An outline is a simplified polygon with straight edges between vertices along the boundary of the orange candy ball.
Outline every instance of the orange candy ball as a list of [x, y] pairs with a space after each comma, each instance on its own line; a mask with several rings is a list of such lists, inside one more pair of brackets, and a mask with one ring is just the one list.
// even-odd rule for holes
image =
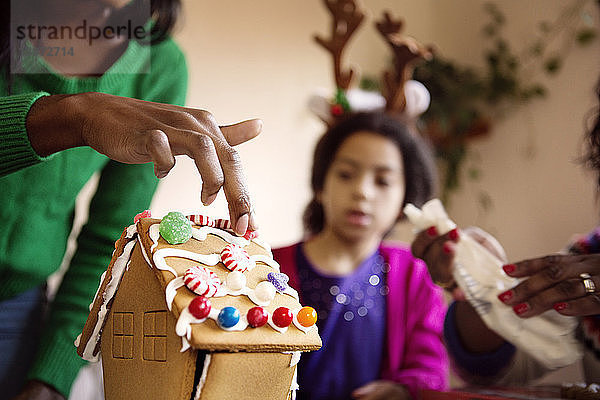
[[305, 327], [309, 327], [315, 324], [317, 320], [317, 313], [315, 309], [311, 307], [306, 306], [299, 310], [297, 315], [297, 319], [300, 324]]

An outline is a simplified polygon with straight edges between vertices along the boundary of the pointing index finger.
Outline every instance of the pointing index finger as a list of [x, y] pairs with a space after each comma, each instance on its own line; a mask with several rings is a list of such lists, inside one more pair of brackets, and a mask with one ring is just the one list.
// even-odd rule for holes
[[217, 145], [217, 152], [222, 168], [224, 176], [224, 181], [223, 188], [228, 204], [231, 221], [235, 231], [238, 235], [242, 235], [247, 232], [248, 227], [255, 229], [256, 225], [251, 210], [252, 210], [250, 198], [242, 168], [239, 155], [232, 147], [225, 143], [221, 143]]

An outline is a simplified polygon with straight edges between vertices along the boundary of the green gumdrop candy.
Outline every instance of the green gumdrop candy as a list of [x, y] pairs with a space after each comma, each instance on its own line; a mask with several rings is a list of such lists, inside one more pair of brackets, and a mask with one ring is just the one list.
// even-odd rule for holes
[[159, 231], [162, 237], [170, 244], [179, 244], [187, 242], [192, 236], [192, 231], [191, 222], [180, 212], [169, 212], [162, 220], [159, 225]]

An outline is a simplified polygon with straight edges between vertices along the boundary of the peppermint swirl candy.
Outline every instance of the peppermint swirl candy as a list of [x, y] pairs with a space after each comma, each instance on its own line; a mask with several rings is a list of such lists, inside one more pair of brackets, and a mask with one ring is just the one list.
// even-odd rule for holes
[[244, 272], [252, 267], [249, 254], [248, 255], [247, 251], [238, 245], [234, 244], [229, 244], [221, 251], [221, 259], [223, 263], [229, 270], [233, 271], [237, 271]]
[[215, 295], [221, 286], [221, 282], [217, 275], [213, 272], [204, 267], [196, 266], [187, 269], [184, 275], [184, 282], [187, 287], [195, 293], [201, 296], [211, 297]]

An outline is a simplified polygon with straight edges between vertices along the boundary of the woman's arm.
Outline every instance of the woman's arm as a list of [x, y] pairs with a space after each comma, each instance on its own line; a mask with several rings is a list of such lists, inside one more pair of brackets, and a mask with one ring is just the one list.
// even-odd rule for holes
[[165, 176], [175, 164], [174, 156], [184, 154], [194, 159], [203, 181], [202, 200], [204, 204], [211, 204], [222, 186], [229, 205], [231, 219], [237, 233], [243, 234], [249, 226], [255, 229], [249, 196], [241, 167], [239, 156], [232, 146], [242, 143], [258, 135], [263, 124], [257, 120], [246, 121], [235, 125], [219, 127], [213, 116], [207, 111], [98, 93], [83, 93], [71, 95], [57, 95], [41, 97], [32, 106], [27, 119], [27, 130], [31, 146], [42, 157], [71, 147], [88, 146], [116, 161], [132, 164], [153, 162], [156, 176], [160, 178]]

